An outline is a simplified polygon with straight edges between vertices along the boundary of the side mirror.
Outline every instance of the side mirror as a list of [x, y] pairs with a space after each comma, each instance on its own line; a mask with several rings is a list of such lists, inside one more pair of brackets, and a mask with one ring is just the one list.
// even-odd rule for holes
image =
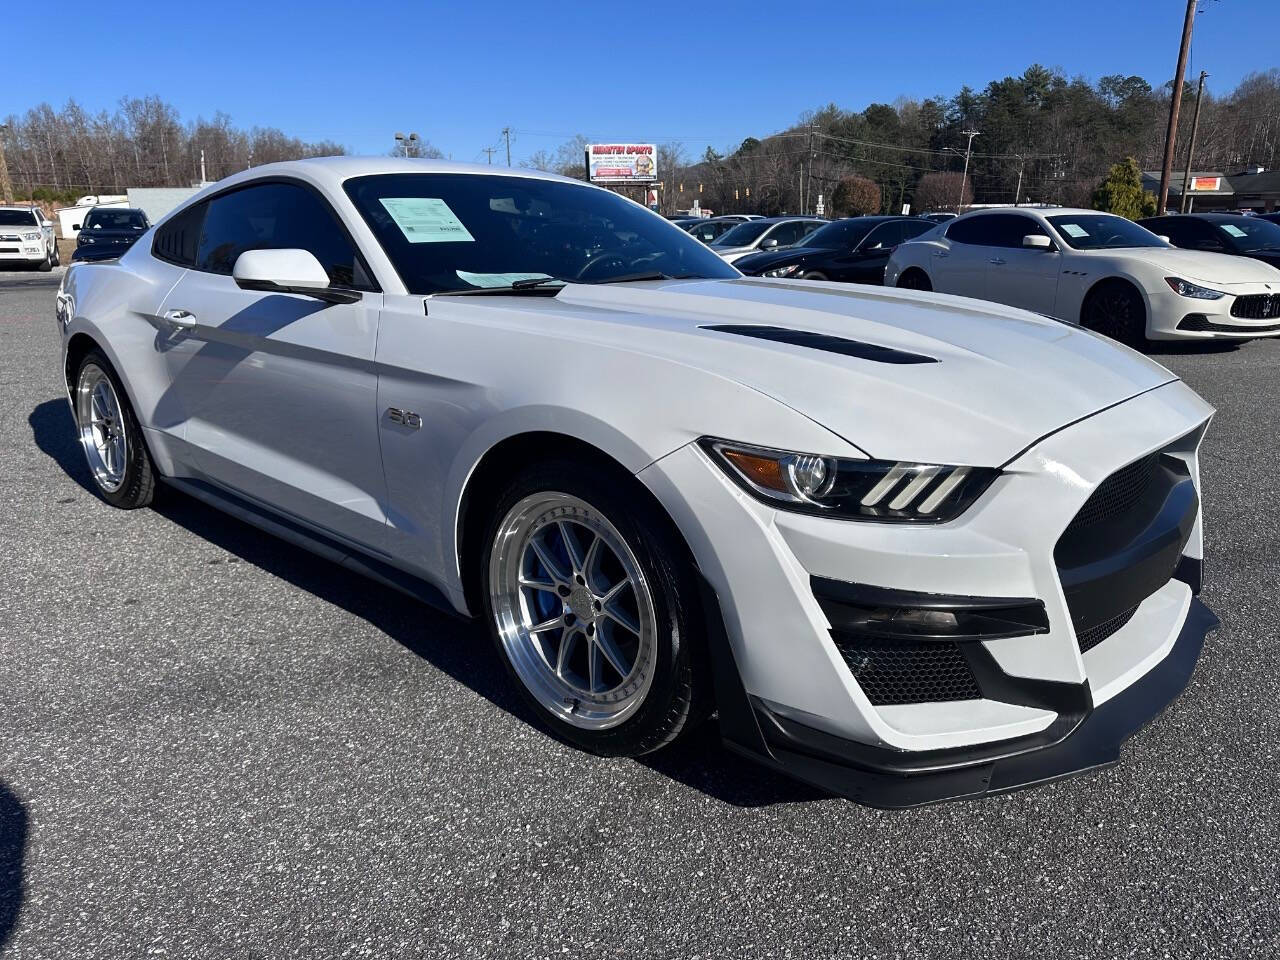
[[1172, 244], [1170, 237], [1166, 235], [1158, 235], [1158, 239], [1168, 244]]
[[80, 231], [82, 229], [82, 225], [78, 223], [72, 225], [72, 230], [76, 231]]
[[41, 226], [44, 228], [49, 228], [53, 226], [53, 222], [48, 219], [43, 219], [41, 222]]
[[1052, 243], [1049, 237], [1042, 235], [1025, 235], [1022, 239], [1022, 245], [1024, 248], [1042, 250], [1046, 251], [1051, 249]]
[[331, 289], [326, 271], [311, 252], [300, 249], [260, 249], [246, 251], [237, 258], [233, 268], [233, 277], [240, 289], [276, 293], [288, 293], [308, 296], [331, 304], [354, 303], [362, 297], [355, 291]]
[[769, 238], [762, 241], [760, 245], [760, 249], [765, 250], [774, 249], [779, 246], [778, 240], [774, 238]]

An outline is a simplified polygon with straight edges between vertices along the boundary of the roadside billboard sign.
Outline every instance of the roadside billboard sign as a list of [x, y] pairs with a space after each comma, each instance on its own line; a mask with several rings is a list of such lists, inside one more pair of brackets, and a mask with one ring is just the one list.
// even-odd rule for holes
[[646, 183], [657, 180], [656, 147], [652, 144], [622, 143], [590, 144], [586, 147], [586, 165], [589, 181], [597, 183]]

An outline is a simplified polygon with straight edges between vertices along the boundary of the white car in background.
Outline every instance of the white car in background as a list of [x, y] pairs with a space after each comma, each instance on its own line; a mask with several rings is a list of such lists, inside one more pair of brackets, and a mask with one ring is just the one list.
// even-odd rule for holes
[[1, 206], [0, 211], [0, 264], [17, 263], [35, 266], [39, 269], [47, 271], [61, 263], [52, 221], [48, 220], [38, 208], [21, 206]]
[[952, 294], [998, 302], [1078, 324], [1138, 347], [1148, 340], [1223, 338], [1247, 339], [1280, 335], [1280, 269], [1250, 258], [1179, 249], [1142, 227], [1122, 217], [1090, 210], [1005, 208], [970, 212], [896, 248], [886, 268], [885, 285]]
[[755, 252], [769, 251], [792, 246], [829, 221], [811, 218], [786, 217], [768, 218], [761, 217], [742, 222], [711, 242], [708, 247], [729, 263]]
[[1027, 312], [904, 291], [821, 282], [745, 278], [692, 237], [637, 204], [598, 187], [530, 171], [406, 159], [338, 157], [257, 166], [201, 191], [111, 262], [72, 264], [56, 297], [62, 371], [92, 484], [115, 507], [144, 507], [161, 482], [455, 614], [480, 618], [529, 709], [557, 736], [603, 755], [637, 755], [660, 748], [717, 710], [725, 742], [769, 766], [867, 803], [894, 807], [1009, 790], [1117, 761], [1121, 744], [1184, 689], [1214, 618], [1198, 600], [1202, 544], [1197, 451], [1213, 410], [1164, 367], [1095, 335]]

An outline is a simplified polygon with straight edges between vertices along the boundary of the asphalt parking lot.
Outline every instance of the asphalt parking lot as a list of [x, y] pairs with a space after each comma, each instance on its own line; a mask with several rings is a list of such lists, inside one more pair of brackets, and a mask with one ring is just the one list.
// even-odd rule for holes
[[1260, 957], [1280, 954], [1280, 613], [1279, 341], [1159, 357], [1220, 410], [1204, 448], [1207, 551], [1205, 601], [1223, 618], [1184, 697], [1128, 745], [1119, 767], [1009, 796], [898, 813], [872, 811], [777, 778], [725, 753], [710, 726], [685, 746], [643, 761], [601, 760], [564, 747], [529, 724], [481, 633], [184, 498], [170, 496], [157, 510], [115, 512], [92, 494], [60, 383], [52, 304], [57, 275], [0, 272], [0, 453], [6, 487], [0, 514], [0, 955], [17, 958], [550, 957]]

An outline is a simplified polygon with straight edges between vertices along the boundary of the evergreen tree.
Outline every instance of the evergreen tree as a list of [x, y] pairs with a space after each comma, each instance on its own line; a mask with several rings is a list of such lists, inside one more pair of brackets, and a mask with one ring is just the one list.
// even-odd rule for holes
[[1134, 157], [1127, 157], [1124, 161], [1113, 165], [1107, 175], [1094, 192], [1092, 200], [1094, 207], [1099, 210], [1116, 214], [1134, 220], [1154, 215], [1156, 211], [1156, 196], [1142, 189], [1141, 173]]

